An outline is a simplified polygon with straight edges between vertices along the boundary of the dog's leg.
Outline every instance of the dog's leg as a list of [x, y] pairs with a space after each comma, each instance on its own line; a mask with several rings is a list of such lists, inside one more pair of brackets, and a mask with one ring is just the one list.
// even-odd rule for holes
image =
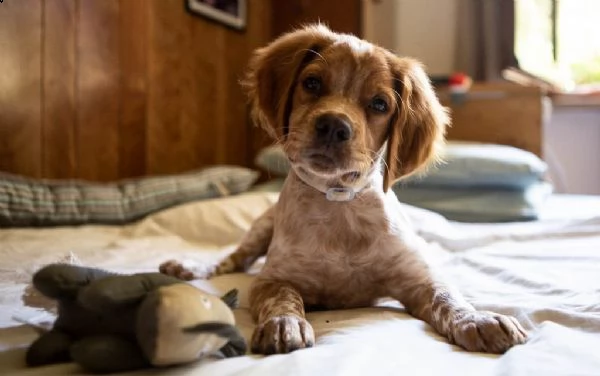
[[410, 314], [428, 323], [435, 328], [437, 332], [446, 337], [453, 343], [458, 345], [469, 351], [476, 351], [501, 354], [515, 345], [524, 343], [527, 338], [527, 333], [515, 318], [485, 311], [477, 311], [468, 303], [464, 299], [461, 294], [435, 276], [433, 272], [429, 267], [416, 253], [404, 252], [394, 263], [388, 265], [384, 273], [389, 276], [386, 280], [389, 295], [399, 300], [405, 307]]
[[159, 269], [161, 273], [173, 276], [183, 280], [202, 279], [230, 273], [246, 271], [258, 258], [266, 254], [273, 235], [274, 215], [274, 207], [271, 207], [256, 220], [237, 248], [233, 253], [216, 265], [203, 268], [186, 268], [179, 262], [175, 260], [170, 260], [165, 262], [160, 265]]
[[265, 280], [258, 278], [252, 286], [250, 294], [250, 302], [252, 314], [257, 324], [252, 337], [251, 344], [251, 352], [263, 354], [286, 353], [302, 348], [314, 346], [314, 334], [312, 326], [305, 318], [303, 301], [298, 291], [288, 284], [284, 282]]
[[253, 224], [251, 228], [242, 241], [238, 248], [231, 255], [220, 262], [214, 271], [213, 276], [235, 272], [247, 271], [259, 257], [266, 255], [273, 235], [274, 221], [274, 205], [260, 216]]

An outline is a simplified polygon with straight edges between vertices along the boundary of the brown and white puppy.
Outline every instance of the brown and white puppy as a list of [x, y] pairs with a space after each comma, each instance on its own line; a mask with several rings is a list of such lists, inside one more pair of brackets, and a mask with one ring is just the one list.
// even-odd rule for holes
[[[257, 322], [251, 345], [252, 351], [260, 353], [283, 353], [314, 345], [314, 332], [305, 318], [305, 307], [318, 306], [333, 309], [371, 306], [377, 298], [390, 297], [399, 300], [412, 315], [427, 322], [452, 342], [468, 350], [501, 353], [526, 340], [527, 334], [515, 318], [476, 310], [439, 277], [422, 256], [427, 244], [414, 233], [403, 219], [402, 210], [390, 186], [393, 181], [423, 168], [437, 157], [449, 118], [437, 98], [421, 65], [413, 59], [398, 57], [384, 49], [349, 35], [334, 33], [323, 25], [306, 27], [282, 36], [255, 54], [245, 84], [251, 100], [254, 118], [273, 138], [282, 144], [292, 166], [277, 203], [256, 221], [237, 250], [213, 270], [213, 275], [245, 270], [259, 257], [268, 252], [265, 265], [253, 283], [250, 294], [251, 310]], [[171, 262], [161, 266], [164, 273], [183, 275], [190, 272]]]

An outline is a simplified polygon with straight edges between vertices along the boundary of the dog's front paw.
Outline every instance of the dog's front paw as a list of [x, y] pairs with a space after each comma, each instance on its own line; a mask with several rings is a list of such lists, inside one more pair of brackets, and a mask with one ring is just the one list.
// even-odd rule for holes
[[251, 348], [252, 352], [262, 354], [288, 353], [298, 349], [310, 347], [314, 346], [314, 332], [312, 327], [309, 322], [302, 318], [291, 315], [274, 316], [265, 322], [258, 325], [253, 334], [251, 342]]
[[480, 311], [466, 314], [453, 323], [453, 327], [451, 333], [453, 342], [469, 351], [474, 351], [499, 354], [502, 354], [515, 345], [522, 344], [527, 340], [527, 333], [514, 317], [502, 315], [490, 312], [478, 312]]
[[211, 278], [214, 274], [217, 266], [195, 267], [193, 268], [187, 267], [181, 263], [175, 260], [169, 260], [159, 265], [159, 272], [163, 274], [177, 278], [181, 280], [188, 281], [195, 279], [207, 279]]

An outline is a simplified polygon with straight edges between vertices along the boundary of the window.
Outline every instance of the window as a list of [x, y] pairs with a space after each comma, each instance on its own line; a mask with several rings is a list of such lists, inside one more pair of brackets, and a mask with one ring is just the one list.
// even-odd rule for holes
[[600, 89], [600, 0], [515, 0], [515, 50], [521, 69], [552, 82], [567, 91], [586, 91]]

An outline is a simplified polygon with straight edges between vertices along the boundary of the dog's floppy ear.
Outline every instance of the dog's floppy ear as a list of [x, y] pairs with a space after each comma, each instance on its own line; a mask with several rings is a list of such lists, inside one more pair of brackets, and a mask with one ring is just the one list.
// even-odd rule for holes
[[303, 66], [309, 63], [324, 48], [335, 40], [335, 34], [326, 27], [321, 25], [313, 25], [282, 35], [270, 44], [255, 51], [254, 55], [250, 61], [247, 74], [242, 83], [249, 97], [253, 119], [257, 125], [261, 126], [273, 139], [278, 139], [287, 134], [288, 119], [291, 108], [292, 95], [299, 75]]
[[391, 122], [389, 131], [386, 160], [387, 165], [384, 174], [384, 191], [388, 189], [395, 180], [418, 171], [439, 157], [440, 150], [443, 145], [446, 127], [449, 123], [449, 117], [446, 110], [439, 101], [427, 76], [420, 63], [410, 58], [400, 58], [389, 53], [388, 60], [394, 79], [397, 96], [398, 108]]

